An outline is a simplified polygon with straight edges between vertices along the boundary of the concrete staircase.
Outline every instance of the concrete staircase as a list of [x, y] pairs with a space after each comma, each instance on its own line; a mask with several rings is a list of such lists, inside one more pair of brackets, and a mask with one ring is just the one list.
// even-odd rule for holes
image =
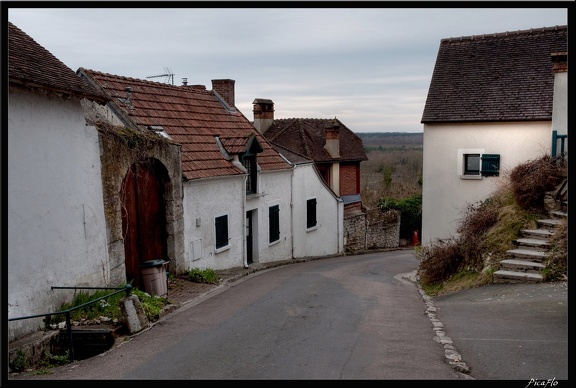
[[[538, 229], [528, 229], [522, 230], [522, 237], [515, 240], [516, 248], [507, 251], [509, 258], [501, 261], [499, 269], [493, 275], [493, 283], [517, 283], [544, 282], [543, 272], [546, 268], [546, 261], [550, 247], [550, 238], [554, 235], [556, 226], [561, 224], [563, 219], [567, 219], [567, 196], [563, 195], [566, 186], [562, 186], [557, 192], [548, 194], [554, 199], [550, 202], [549, 209], [557, 208], [561, 210], [548, 210], [549, 218], [537, 220]], [[563, 198], [559, 202], [557, 198]]]

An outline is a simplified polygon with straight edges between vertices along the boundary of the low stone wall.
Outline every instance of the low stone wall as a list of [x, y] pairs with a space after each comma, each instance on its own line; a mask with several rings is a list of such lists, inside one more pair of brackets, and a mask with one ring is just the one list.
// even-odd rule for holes
[[351, 252], [373, 249], [396, 248], [400, 246], [400, 213], [394, 210], [382, 213], [378, 209], [374, 210], [369, 210], [365, 213], [359, 212], [354, 212], [344, 217], [345, 252]]

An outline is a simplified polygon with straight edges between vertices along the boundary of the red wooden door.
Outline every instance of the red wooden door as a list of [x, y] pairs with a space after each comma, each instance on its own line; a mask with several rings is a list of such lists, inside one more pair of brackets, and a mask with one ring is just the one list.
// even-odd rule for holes
[[162, 166], [156, 162], [134, 163], [128, 171], [124, 180], [121, 196], [122, 200], [122, 224], [124, 239], [126, 272], [127, 282], [133, 281], [132, 286], [143, 290], [143, 283], [140, 269], [140, 265], [143, 261], [162, 259], [167, 261], [167, 241], [164, 190], [165, 175]]

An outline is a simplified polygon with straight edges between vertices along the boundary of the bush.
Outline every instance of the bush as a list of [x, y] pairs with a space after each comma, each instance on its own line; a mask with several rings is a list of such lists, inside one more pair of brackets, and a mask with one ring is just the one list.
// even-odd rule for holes
[[561, 176], [557, 164], [550, 156], [546, 155], [519, 165], [512, 170], [510, 174], [510, 180], [516, 201], [520, 207], [529, 211], [544, 212], [545, 208], [544, 198], [547, 191], [553, 190], [560, 181]]
[[456, 273], [461, 266], [464, 258], [464, 255], [457, 240], [452, 239], [446, 240], [438, 240], [437, 243], [428, 248], [424, 247], [419, 249], [418, 256], [421, 261], [418, 272], [419, 280], [425, 285], [432, 285], [442, 283]]
[[189, 279], [193, 282], [199, 283], [216, 284], [219, 282], [219, 275], [212, 269], [205, 269], [193, 268], [188, 271], [188, 275]]
[[389, 198], [381, 199], [378, 204], [381, 212], [384, 213], [390, 210], [396, 210], [401, 213], [400, 236], [404, 238], [409, 239], [414, 231], [420, 231], [422, 223], [422, 194], [417, 194], [403, 199]]

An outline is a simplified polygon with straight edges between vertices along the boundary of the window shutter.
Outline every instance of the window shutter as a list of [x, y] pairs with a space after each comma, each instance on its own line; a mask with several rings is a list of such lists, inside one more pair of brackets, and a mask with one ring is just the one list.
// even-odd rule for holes
[[482, 154], [481, 158], [482, 160], [482, 168], [481, 172], [482, 176], [499, 176], [500, 156], [499, 154]]
[[315, 198], [307, 200], [307, 228], [310, 228], [316, 226], [317, 222], [316, 215], [316, 203], [317, 203]]

